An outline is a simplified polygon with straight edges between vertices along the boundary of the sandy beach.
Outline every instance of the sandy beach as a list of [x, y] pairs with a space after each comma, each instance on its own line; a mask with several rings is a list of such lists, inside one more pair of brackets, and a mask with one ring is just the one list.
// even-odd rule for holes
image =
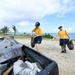
[[[40, 46], [40, 53], [46, 56], [51, 59], [52, 59], [57, 62], [59, 69], [59, 75], [75, 75], [75, 50], [69, 50], [67, 47], [67, 53], [61, 53], [61, 49], [59, 45], [59, 41], [55, 41], [57, 40], [53, 41], [48, 39], [47, 40], [43, 40], [41, 45]], [[26, 46], [31, 47], [30, 44], [30, 40], [28, 39], [15, 39], [21, 43], [25, 44]], [[74, 44], [75, 46], [75, 42], [74, 40]], [[35, 51], [35, 48], [34, 49]]]

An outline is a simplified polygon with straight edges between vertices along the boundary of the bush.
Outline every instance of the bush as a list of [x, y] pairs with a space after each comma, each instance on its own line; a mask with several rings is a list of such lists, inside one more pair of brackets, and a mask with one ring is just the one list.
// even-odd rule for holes
[[48, 34], [44, 33], [46, 34], [43, 34], [43, 38], [47, 38], [52, 39], [54, 37], [52, 35]]

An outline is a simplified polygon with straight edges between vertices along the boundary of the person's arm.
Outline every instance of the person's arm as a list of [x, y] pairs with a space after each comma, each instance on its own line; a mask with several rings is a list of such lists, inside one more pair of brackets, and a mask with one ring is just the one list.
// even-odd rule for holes
[[65, 31], [68, 38], [69, 40], [70, 38], [70, 37], [67, 31]]
[[35, 36], [34, 37], [36, 36], [35, 32], [36, 28], [35, 27], [32, 31], [31, 36]]
[[53, 40], [59, 35], [59, 31], [53, 38]]
[[34, 32], [35, 32], [35, 28], [31, 31]]
[[32, 31], [31, 35], [33, 35], [35, 32], [35, 27]]
[[69, 40], [70, 38], [70, 37], [68, 33], [67, 36]]
[[57, 33], [53, 38], [53, 41], [58, 35]]

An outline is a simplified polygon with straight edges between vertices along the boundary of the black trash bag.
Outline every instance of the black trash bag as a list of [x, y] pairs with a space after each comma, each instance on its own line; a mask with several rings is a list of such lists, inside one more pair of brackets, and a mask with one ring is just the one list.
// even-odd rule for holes
[[72, 40], [67, 39], [67, 46], [69, 49], [70, 50], [74, 50], [74, 45]]
[[31, 47], [34, 48], [35, 46], [35, 35], [32, 35], [31, 38]]

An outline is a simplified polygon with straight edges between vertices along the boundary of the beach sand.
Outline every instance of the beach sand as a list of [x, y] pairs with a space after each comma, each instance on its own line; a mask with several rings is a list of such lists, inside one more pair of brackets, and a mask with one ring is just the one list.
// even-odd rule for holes
[[[41, 45], [40, 46], [40, 53], [55, 61], [57, 62], [59, 69], [59, 75], [75, 75], [75, 50], [69, 50], [67, 47], [67, 53], [61, 53], [61, 47], [59, 45], [59, 41], [54, 41], [50, 40], [46, 39], [48, 40], [43, 40]], [[31, 47], [30, 44], [30, 40], [28, 39], [15, 39], [21, 43], [25, 44], [26, 46]], [[74, 40], [74, 44], [75, 46], [75, 42]], [[35, 49], [35, 48], [34, 47], [34, 49]]]

